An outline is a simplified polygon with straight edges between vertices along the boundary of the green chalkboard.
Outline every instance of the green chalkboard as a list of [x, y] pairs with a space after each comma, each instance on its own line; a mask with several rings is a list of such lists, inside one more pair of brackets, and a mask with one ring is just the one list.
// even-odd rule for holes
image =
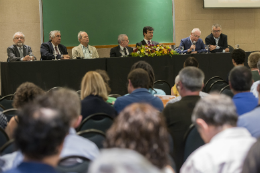
[[143, 38], [142, 30], [144, 26], [151, 26], [155, 29], [153, 40], [162, 43], [173, 43], [173, 31], [172, 8], [172, 0], [42, 0], [43, 6], [43, 18], [44, 40], [45, 42], [49, 40], [49, 32], [52, 30], [60, 30], [62, 37], [62, 44], [66, 46], [75, 46], [79, 44], [77, 37], [78, 31], [86, 31], [89, 36], [91, 45], [110, 45], [117, 44], [117, 38], [119, 34], [127, 34], [129, 38], [129, 44], [134, 44], [141, 41]]

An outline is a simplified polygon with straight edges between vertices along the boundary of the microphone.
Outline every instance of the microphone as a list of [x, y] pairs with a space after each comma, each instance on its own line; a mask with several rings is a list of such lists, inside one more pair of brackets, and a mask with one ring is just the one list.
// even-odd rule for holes
[[[196, 41], [194, 41], [193, 40], [192, 45], [196, 45]], [[194, 52], [196, 50], [194, 49], [191, 51]]]

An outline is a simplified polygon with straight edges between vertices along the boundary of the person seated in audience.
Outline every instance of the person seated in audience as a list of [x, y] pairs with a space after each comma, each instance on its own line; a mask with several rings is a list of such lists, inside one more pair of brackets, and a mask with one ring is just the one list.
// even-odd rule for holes
[[[29, 82], [25, 82], [18, 87], [15, 93], [13, 103], [13, 107], [19, 110], [20, 109], [26, 104], [34, 100], [36, 97], [45, 93], [42, 89], [34, 84]], [[16, 129], [18, 122], [19, 121], [17, 116], [15, 116], [11, 118], [5, 130], [9, 138], [12, 139], [13, 137], [14, 130]]]
[[143, 69], [148, 73], [150, 81], [149, 84], [149, 89], [148, 89], [150, 93], [154, 95], [154, 94], [161, 95], [166, 95], [164, 91], [163, 90], [154, 88], [155, 76], [154, 71], [151, 65], [148, 63], [144, 61], [140, 61], [136, 62], [136, 63], [132, 65], [131, 70], [131, 71], [138, 68], [142, 68]]
[[[258, 85], [260, 84], [260, 80], [256, 81], [252, 84], [250, 91], [254, 94], [254, 95], [257, 99], [259, 97], [259, 93], [257, 89]], [[257, 64], [258, 72], [260, 76], [260, 59]]]
[[244, 128], [236, 127], [238, 117], [236, 112], [236, 108], [233, 103], [230, 97], [223, 95], [214, 94], [207, 97], [203, 98], [199, 101], [194, 109], [192, 116], [192, 121], [196, 126], [201, 137], [206, 144], [202, 146], [196, 150], [190, 155], [181, 168], [180, 173], [197, 172], [210, 173], [215, 172], [222, 173], [241, 172], [243, 163], [246, 156], [251, 146], [255, 143], [256, 139], [252, 137], [248, 131]]
[[80, 31], [78, 34], [78, 40], [80, 43], [80, 44], [72, 49], [72, 55], [73, 59], [81, 58], [82, 59], [88, 59], [99, 58], [99, 55], [96, 48], [93, 46], [89, 45], [89, 38], [88, 34], [84, 31]]
[[139, 46], [146, 45], [150, 46], [153, 45], [157, 46], [155, 45], [159, 45], [159, 43], [154, 41], [152, 41], [153, 36], [154, 28], [153, 28], [149, 26], [145, 26], [143, 29], [143, 34], [144, 38], [141, 42], [137, 43], [136, 42], [136, 47]]
[[[133, 150], [118, 148], [113, 148], [111, 149], [102, 149], [100, 156], [94, 161], [92, 163], [89, 168], [88, 173], [161, 173], [163, 172], [149, 162], [146, 158], [137, 152]], [[113, 170], [112, 172], [110, 171]]]
[[1, 112], [0, 113], [0, 128], [2, 128], [4, 130], [6, 127], [8, 123], [8, 121], [5, 115]]
[[259, 70], [258, 69], [257, 64], [260, 59], [260, 53], [258, 52], [253, 52], [249, 55], [248, 60], [248, 64], [250, 68], [252, 73], [252, 77], [254, 81], [255, 82], [259, 80], [260, 80]]
[[114, 118], [118, 115], [116, 111], [112, 106], [105, 102], [108, 100], [107, 91], [105, 83], [100, 74], [94, 71], [90, 71], [85, 74], [85, 75], [82, 80], [81, 85], [81, 109], [82, 121], [90, 115], [97, 113], [103, 113], [107, 114], [113, 118]]
[[212, 25], [212, 29], [211, 34], [206, 37], [205, 40], [206, 45], [209, 45], [209, 49], [211, 53], [222, 52], [229, 52], [228, 44], [227, 39], [227, 35], [221, 33], [222, 28], [221, 25], [217, 24], [213, 24], [215, 25]]
[[153, 165], [160, 169], [164, 169], [169, 168], [168, 158], [169, 150], [168, 139], [168, 135], [164, 120], [164, 119], [160, 114], [160, 112], [150, 105], [146, 103], [135, 103], [128, 106], [123, 110], [121, 112], [113, 124], [107, 132], [106, 139], [104, 143], [104, 148], [122, 148], [134, 150], [138, 152], [148, 159]]
[[7, 53], [8, 57], [7, 62], [18, 61], [29, 61], [36, 60], [36, 57], [32, 54], [32, 50], [30, 46], [24, 44], [25, 40], [25, 35], [21, 32], [16, 32], [13, 37], [13, 45], [7, 48]]
[[[199, 28], [195, 28], [191, 31], [191, 35], [189, 37], [182, 39], [178, 49], [177, 50], [178, 54], [179, 53], [194, 54], [206, 52], [205, 46], [202, 39], [200, 38], [201, 32]], [[184, 51], [182, 52], [180, 48], [182, 46], [184, 47]]]
[[18, 113], [19, 121], [17, 128], [14, 134], [15, 143], [16, 147], [20, 150], [24, 157], [23, 161], [15, 168], [12, 168], [4, 173], [29, 173], [27, 172], [36, 173], [36, 172], [43, 173], [57, 173], [54, 167], [58, 164], [60, 152], [62, 151], [64, 139], [67, 134], [69, 130], [69, 122], [64, 120], [62, 113], [55, 109], [44, 108], [37, 104], [28, 104], [21, 109]]
[[234, 95], [233, 97], [233, 101], [235, 105], [239, 116], [243, 114], [251, 111], [257, 106], [258, 102], [258, 100], [253, 94], [250, 90], [252, 83], [252, 74], [250, 70], [247, 67], [243, 66], [238, 66], [236, 67], [235, 67], [231, 70], [229, 78], [229, 84], [230, 88]]
[[186, 132], [189, 128], [192, 123], [191, 121], [191, 117], [194, 107], [201, 97], [200, 98], [199, 94], [203, 87], [204, 78], [204, 74], [199, 68], [195, 67], [184, 67], [179, 73], [179, 77], [180, 81], [178, 83], [179, 92], [182, 97], [180, 101], [173, 103], [168, 103], [163, 112], [165, 118], [168, 130], [172, 137], [174, 142], [174, 152], [172, 156], [175, 161], [177, 169], [177, 173], [180, 168], [183, 162], [184, 148], [184, 144], [183, 139]]
[[110, 53], [110, 57], [122, 57], [131, 56], [132, 51], [133, 53], [133, 48], [129, 47], [128, 46], [129, 40], [127, 35], [125, 34], [120, 34], [118, 37], [118, 43], [119, 45], [117, 47], [111, 48]]
[[152, 95], [149, 91], [149, 86], [150, 82], [148, 74], [145, 70], [141, 68], [139, 68], [132, 70], [128, 75], [127, 80], [128, 78], [128, 85], [127, 87], [129, 95], [122, 96], [117, 98], [114, 105], [115, 110], [119, 113], [127, 106], [133, 103], [148, 103], [150, 104], [160, 111], [162, 111], [164, 107], [162, 102], [159, 98]]
[[40, 53], [41, 51], [41, 60], [55, 60], [66, 59], [70, 59], [70, 57], [68, 54], [67, 49], [64, 45], [60, 44], [61, 40], [61, 35], [60, 31], [56, 30], [52, 31], [51, 31], [49, 35], [49, 41], [41, 44]]

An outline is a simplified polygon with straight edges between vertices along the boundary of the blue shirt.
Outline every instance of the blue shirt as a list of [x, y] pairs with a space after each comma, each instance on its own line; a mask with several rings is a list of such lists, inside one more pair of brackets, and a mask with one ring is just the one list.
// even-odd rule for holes
[[7, 171], [3, 173], [59, 173], [51, 166], [43, 163], [35, 162], [23, 162], [15, 168]]
[[243, 93], [239, 93], [235, 95], [234, 94], [233, 101], [236, 107], [238, 115], [240, 116], [241, 115], [251, 111], [258, 105], [258, 99], [252, 94], [254, 93], [248, 92], [241, 92]]
[[159, 95], [166, 95], [166, 94], [163, 90], [154, 88], [152, 90], [150, 87], [148, 91], [153, 95], [156, 95], [154, 94]]
[[131, 94], [124, 96], [118, 97], [116, 101], [115, 102], [114, 107], [119, 114], [126, 106], [127, 106], [133, 103], [146, 103], [150, 104], [154, 107], [160, 111], [162, 111], [164, 107], [162, 102], [160, 99], [160, 98], [154, 96], [147, 90], [149, 89], [142, 88], [138, 88], [140, 89], [135, 89]]

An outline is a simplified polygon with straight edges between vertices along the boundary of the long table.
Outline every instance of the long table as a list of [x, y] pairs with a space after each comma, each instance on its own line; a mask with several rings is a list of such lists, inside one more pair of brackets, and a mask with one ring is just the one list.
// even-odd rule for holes
[[[110, 78], [110, 86], [112, 90], [112, 93], [122, 95], [127, 93], [127, 86], [126, 88], [127, 76], [131, 67], [136, 62], [142, 60], [148, 62], [153, 67], [156, 80], [166, 80], [173, 87], [175, 78], [178, 73], [183, 67], [184, 62], [190, 55], [175, 55], [177, 56], [146, 57], [138, 58], [140, 57], [114, 58], [107, 58], [75, 60], [45, 61], [19, 62], [1, 62], [1, 87], [2, 95], [10, 94], [15, 92], [17, 87], [25, 81], [32, 82], [39, 86], [45, 90], [49, 90], [50, 88], [58, 86], [63, 87], [67, 87], [76, 90], [80, 90], [80, 86], [81, 80], [86, 72], [93, 70], [100, 69], [107, 71]], [[205, 81], [214, 76], [219, 76], [226, 79], [229, 72], [233, 67], [230, 53], [218, 53], [216, 54], [202, 54], [192, 55], [199, 61], [199, 67], [205, 74]], [[246, 52], [246, 56], [247, 58], [251, 52]]]

